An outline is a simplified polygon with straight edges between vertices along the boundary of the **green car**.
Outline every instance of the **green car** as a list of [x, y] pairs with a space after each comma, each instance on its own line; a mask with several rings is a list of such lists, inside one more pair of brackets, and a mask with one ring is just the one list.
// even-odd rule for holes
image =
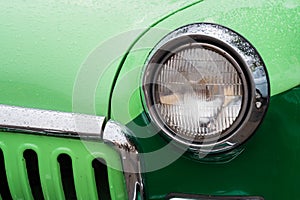
[[295, 200], [300, 199], [300, 0], [221, 0], [217, 1], [209, 0], [126, 1], [90, 0], [50, 0], [36, 1], [13, 0], [0, 3], [0, 73], [0, 199], [70, 199], [133, 200], [137, 199], [200, 200]]

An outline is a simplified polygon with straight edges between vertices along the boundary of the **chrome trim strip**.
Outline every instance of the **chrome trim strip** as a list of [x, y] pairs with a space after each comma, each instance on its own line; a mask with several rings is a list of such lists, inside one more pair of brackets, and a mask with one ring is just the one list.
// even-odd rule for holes
[[40, 133], [48, 135], [62, 136], [71, 137], [76, 137], [92, 139], [100, 139], [101, 135], [102, 127], [104, 123], [105, 117], [95, 116], [82, 114], [62, 112], [19, 107], [16, 106], [0, 105], [0, 128], [22, 132], [36, 133]]
[[109, 120], [106, 125], [103, 134], [103, 141], [111, 145], [120, 153], [123, 166], [123, 171], [126, 179], [126, 183], [128, 195], [128, 200], [144, 199], [143, 184], [141, 173], [141, 165], [140, 156], [138, 151], [136, 147], [132, 141], [133, 135], [131, 131], [126, 127], [116, 122]]

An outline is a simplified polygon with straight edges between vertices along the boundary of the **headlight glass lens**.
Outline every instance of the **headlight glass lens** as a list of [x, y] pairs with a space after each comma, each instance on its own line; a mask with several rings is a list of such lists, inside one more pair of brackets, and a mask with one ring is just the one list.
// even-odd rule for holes
[[189, 141], [198, 142], [204, 142], [214, 141], [225, 135], [226, 130], [230, 128], [235, 122], [238, 117], [242, 107], [243, 99], [243, 88], [242, 81], [239, 75], [235, 61], [227, 54], [220, 49], [211, 45], [195, 43], [187, 46], [182, 46], [171, 54], [160, 66], [154, 77], [154, 81], [155, 87], [153, 87], [154, 107], [161, 123], [177, 136]]

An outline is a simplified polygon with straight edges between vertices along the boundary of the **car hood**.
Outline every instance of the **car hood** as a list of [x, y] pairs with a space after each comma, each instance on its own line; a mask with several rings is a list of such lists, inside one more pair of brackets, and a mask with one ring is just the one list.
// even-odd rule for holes
[[[127, 0], [115, 1], [106, 0], [102, 1], [78, 1], [59, 1], [47, 0], [45, 1], [12, 1], [0, 3], [0, 21], [1, 27], [0, 38], [0, 69], [1, 73], [0, 92], [0, 104], [64, 111], [73, 111], [74, 86], [78, 83], [78, 76], [84, 70], [84, 66], [98, 48], [122, 33], [131, 31], [131, 35], [122, 45], [124, 49], [129, 47], [144, 30], [170, 14], [195, 2], [195, 0], [187, 0], [179, 1], [173, 0], [163, 1], [157, 0], [149, 1]], [[99, 75], [100, 85], [95, 88], [100, 90], [100, 96], [94, 94], [98, 105], [97, 114], [103, 115], [107, 113], [110, 92], [113, 80], [123, 55], [119, 55], [115, 60], [111, 61], [109, 69], [102, 65], [101, 59], [94, 60], [98, 67], [96, 71], [107, 70]], [[81, 95], [78, 111], [89, 114], [94, 111], [85, 110], [85, 104], [90, 104], [86, 98], [78, 92], [77, 97]]]

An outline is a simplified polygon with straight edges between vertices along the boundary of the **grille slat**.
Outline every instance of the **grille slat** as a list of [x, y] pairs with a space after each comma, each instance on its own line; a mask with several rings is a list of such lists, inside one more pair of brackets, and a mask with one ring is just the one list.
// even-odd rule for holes
[[88, 156], [91, 158], [79, 158], [73, 159], [74, 179], [76, 191], [78, 199], [97, 199], [97, 195], [96, 186], [93, 170], [92, 163], [93, 156]]
[[3, 151], [6, 168], [6, 171], [7, 179], [11, 195], [12, 195], [13, 199], [33, 199], [32, 195], [31, 190], [27, 176], [26, 166], [25, 161], [23, 157], [23, 151], [28, 148], [26, 148], [25, 145], [21, 147], [16, 145], [17, 144], [9, 144], [11, 145], [6, 145], [5, 151]]
[[63, 200], [64, 199], [64, 195], [63, 190], [61, 183], [59, 165], [57, 161], [56, 160], [57, 156], [54, 152], [49, 158], [49, 153], [46, 148], [43, 148], [39, 150], [39, 166], [41, 182], [42, 187], [45, 199], [59, 199]]

